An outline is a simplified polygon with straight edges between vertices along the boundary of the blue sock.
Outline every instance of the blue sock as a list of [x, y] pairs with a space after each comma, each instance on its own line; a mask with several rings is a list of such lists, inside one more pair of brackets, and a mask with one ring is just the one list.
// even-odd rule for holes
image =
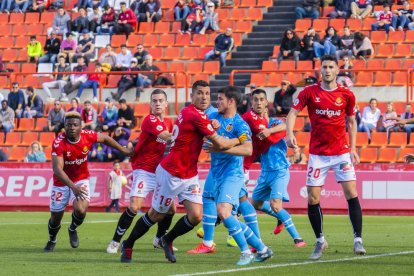
[[265, 246], [261, 240], [256, 236], [252, 230], [243, 223], [241, 221], [240, 224], [247, 242], [247, 243], [253, 247], [258, 251], [263, 251], [265, 248]]
[[245, 224], [252, 230], [256, 237], [260, 238], [261, 239], [259, 227], [257, 219], [257, 213], [255, 209], [252, 205], [249, 200], [246, 199], [246, 200], [240, 203], [239, 209], [245, 221]]
[[214, 200], [210, 198], [204, 198], [203, 196], [203, 214], [202, 225], [204, 232], [204, 236], [203, 240], [206, 241], [213, 241], [214, 237], [215, 223], [216, 225], [217, 215], [217, 208]]
[[270, 204], [268, 201], [264, 201], [261, 210], [262, 211], [282, 221], [286, 229], [293, 239], [297, 239], [301, 237], [300, 236], [294, 224], [290, 215], [285, 209], [281, 209], [278, 213], [276, 213], [271, 209]]
[[229, 233], [234, 239], [242, 252], [247, 251], [249, 251], [249, 248], [243, 232], [241, 226], [240, 222], [233, 216], [229, 216], [229, 217], [223, 220], [223, 222]]

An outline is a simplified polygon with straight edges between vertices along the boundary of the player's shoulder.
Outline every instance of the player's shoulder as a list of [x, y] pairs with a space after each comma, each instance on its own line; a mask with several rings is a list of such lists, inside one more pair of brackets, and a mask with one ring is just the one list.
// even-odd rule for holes
[[[208, 118], [204, 110], [201, 110], [197, 108], [193, 105], [189, 105], [191, 106], [186, 107], [186, 112], [182, 114], [184, 115], [188, 115], [190, 118], [199, 119], [207, 120]], [[184, 112], [184, 109], [183, 110]]]
[[96, 135], [96, 132], [92, 130], [88, 130], [82, 129], [80, 134], [83, 136], [89, 136]]
[[144, 118], [143, 122], [154, 124], [158, 122], [159, 121], [158, 117], [157, 117], [152, 114], [150, 114], [145, 117]]
[[53, 148], [57, 148], [61, 147], [65, 144], [66, 138], [66, 137], [65, 133], [61, 133], [54, 139], [53, 144]]
[[306, 93], [322, 90], [321, 86], [320, 88], [320, 83], [314, 83], [316, 84], [312, 84], [304, 87], [302, 91], [299, 93], [304, 93], [304, 92]]
[[220, 117], [219, 113], [216, 111], [214, 112], [210, 112], [212, 113], [208, 114], [208, 118], [211, 119], [219, 119]]
[[254, 121], [259, 119], [259, 117], [253, 110], [252, 108], [251, 110], [250, 110], [243, 114], [242, 118], [244, 119], [242, 120], [249, 121]]

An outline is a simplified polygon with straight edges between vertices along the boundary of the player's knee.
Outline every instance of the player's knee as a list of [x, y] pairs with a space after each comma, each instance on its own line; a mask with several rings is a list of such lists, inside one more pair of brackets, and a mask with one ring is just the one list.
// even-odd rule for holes
[[344, 191], [344, 193], [346, 200], [349, 200], [358, 196], [358, 195], [357, 191]]
[[198, 225], [201, 222], [202, 218], [202, 212], [198, 212], [196, 213], [192, 213], [188, 215], [188, 218], [191, 224], [194, 226]]
[[220, 218], [221, 219], [223, 220], [227, 218], [232, 215], [231, 210], [232, 212], [231, 208], [229, 208], [226, 206], [222, 204], [219, 204], [217, 207], [217, 213]]
[[165, 214], [161, 213], [158, 212], [151, 208], [148, 213], [149, 218], [150, 216], [151, 221], [156, 222], [161, 221], [165, 216]]
[[283, 207], [282, 206], [282, 201], [278, 199], [276, 200], [272, 200], [270, 201], [270, 205], [273, 211], [277, 213], [281, 211]]
[[253, 200], [252, 203], [252, 204], [256, 210], [261, 210], [263, 203], [264, 202], [258, 201]]
[[175, 204], [174, 206], [173, 204], [167, 213], [169, 215], [174, 215], [176, 212]]
[[141, 204], [139, 203], [133, 203], [131, 202], [128, 208], [132, 213], [136, 214], [141, 208]]

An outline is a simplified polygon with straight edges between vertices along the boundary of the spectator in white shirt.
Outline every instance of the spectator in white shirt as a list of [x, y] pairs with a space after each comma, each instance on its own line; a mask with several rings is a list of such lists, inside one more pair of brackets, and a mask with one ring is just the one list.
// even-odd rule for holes
[[376, 130], [378, 121], [381, 115], [381, 111], [377, 108], [377, 103], [378, 105], [377, 99], [373, 98], [369, 100], [369, 106], [365, 107], [363, 111], [361, 122], [359, 127], [359, 131], [362, 132], [367, 132], [369, 140], [371, 140], [371, 131]]
[[120, 71], [124, 71], [128, 69], [130, 67], [131, 61], [133, 57], [130, 50], [128, 50], [126, 45], [122, 43], [121, 47], [121, 51], [117, 56], [117, 63], [114, 69], [115, 70]]

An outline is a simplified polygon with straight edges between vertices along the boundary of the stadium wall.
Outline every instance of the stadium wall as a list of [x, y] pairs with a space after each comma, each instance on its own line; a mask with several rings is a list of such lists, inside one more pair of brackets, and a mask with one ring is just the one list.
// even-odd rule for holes
[[[394, 165], [370, 165], [357, 165], [358, 191], [365, 214], [390, 215], [414, 215], [414, 176], [413, 165], [398, 164]], [[48, 211], [50, 188], [53, 182], [51, 164], [47, 163], [28, 164], [16, 163], [1, 163], [0, 168], [0, 210]], [[91, 187], [91, 211], [101, 211], [110, 203], [107, 186], [107, 177], [111, 169], [112, 163], [90, 163], [90, 169], [91, 175], [90, 179]], [[290, 202], [285, 205], [292, 213], [305, 213], [307, 206], [307, 192], [304, 184], [307, 176], [306, 167], [301, 165], [293, 165], [291, 169], [291, 180], [289, 186]], [[322, 205], [326, 213], [342, 214], [347, 213], [347, 204], [340, 185], [335, 182], [334, 174], [330, 172], [325, 186], [322, 191]], [[125, 165], [124, 171], [128, 176], [128, 183], [124, 188], [120, 206], [126, 207], [129, 202], [129, 193], [131, 182], [131, 172], [129, 166]], [[250, 196], [260, 172], [260, 168], [257, 164], [250, 172], [250, 180], [247, 186]], [[200, 165], [200, 181], [203, 185], [208, 172], [209, 165]], [[149, 208], [151, 201], [149, 196], [144, 203], [144, 211]]]

